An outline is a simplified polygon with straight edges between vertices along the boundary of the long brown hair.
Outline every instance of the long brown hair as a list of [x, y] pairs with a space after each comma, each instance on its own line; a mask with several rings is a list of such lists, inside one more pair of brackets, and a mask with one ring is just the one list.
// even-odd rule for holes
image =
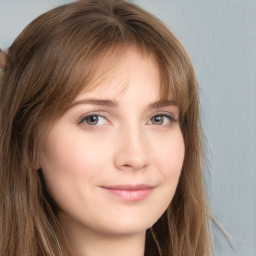
[[171, 32], [155, 17], [133, 4], [120, 0], [83, 0], [56, 8], [40, 16], [29, 24], [17, 38], [8, 50], [6, 61], [2, 68], [0, 84], [0, 255], [16, 256], [43, 255], [52, 256], [69, 255], [64, 236], [55, 214], [54, 204], [46, 190], [41, 172], [36, 168], [44, 139], [51, 124], [65, 112], [78, 94], [116, 65], [128, 47], [135, 46], [145, 53], [154, 53], [161, 71], [161, 85], [162, 98], [175, 98], [180, 110], [180, 126], [185, 140], [185, 158], [179, 183], [173, 199], [163, 216], [147, 231], [146, 238], [145, 255], [176, 256], [210, 256], [210, 243], [208, 227], [209, 211], [204, 192], [201, 168], [201, 132], [199, 116], [199, 104], [197, 83], [191, 62], [184, 48]]

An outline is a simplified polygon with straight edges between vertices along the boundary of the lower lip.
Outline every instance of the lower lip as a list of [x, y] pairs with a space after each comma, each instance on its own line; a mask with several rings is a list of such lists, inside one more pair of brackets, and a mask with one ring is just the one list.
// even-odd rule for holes
[[152, 192], [153, 190], [153, 188], [147, 189], [129, 190], [105, 188], [102, 188], [106, 191], [111, 194], [120, 198], [125, 201], [129, 201], [133, 202], [136, 201], [140, 201], [147, 198]]

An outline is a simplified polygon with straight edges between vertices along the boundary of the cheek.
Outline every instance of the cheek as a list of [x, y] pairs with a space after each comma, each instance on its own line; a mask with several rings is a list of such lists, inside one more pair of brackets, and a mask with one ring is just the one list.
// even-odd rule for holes
[[163, 139], [161, 140], [157, 140], [159, 141], [158, 146], [154, 152], [153, 153], [156, 165], [157, 165], [158, 169], [161, 173], [162, 177], [167, 181], [171, 181], [175, 182], [179, 177], [183, 165], [185, 150], [183, 135], [179, 129], [177, 132], [173, 134], [168, 138]]
[[178, 129], [174, 132], [169, 134], [165, 134], [165, 136], [161, 136], [155, 137], [153, 141], [151, 139], [151, 158], [154, 163], [154, 169], [157, 170], [156, 177], [158, 177], [160, 186], [156, 190], [154, 201], [151, 203], [154, 204], [154, 209], [152, 209], [152, 215], [153, 213], [156, 222], [162, 214], [166, 211], [172, 200], [176, 190], [179, 180], [183, 164], [184, 159], [185, 149], [183, 137], [181, 132]]
[[155, 157], [154, 160], [159, 173], [161, 177], [162, 184], [161, 189], [161, 199], [157, 204], [159, 208], [164, 212], [171, 202], [175, 193], [179, 180], [184, 160], [185, 148], [183, 136], [180, 130], [177, 131], [166, 138], [162, 140], [158, 139], [159, 143], [157, 149], [153, 153]]
[[83, 143], [83, 139], [76, 135], [65, 130], [57, 129], [53, 129], [47, 139], [40, 161], [41, 166], [46, 185], [49, 192], [57, 204], [62, 208], [67, 202], [73, 207], [82, 199], [81, 191], [88, 191], [94, 182], [95, 176], [95, 172], [100, 169], [100, 162], [95, 159], [95, 155], [87, 144]]
[[90, 172], [97, 170], [97, 166], [102, 162], [99, 159], [99, 154], [101, 158], [104, 157], [102, 144], [99, 142], [91, 141], [91, 139], [81, 135], [79, 132], [70, 132], [71, 129], [61, 129], [57, 127], [55, 130], [52, 130], [47, 139], [41, 160], [41, 164], [44, 169], [48, 170], [55, 173], [57, 175], [69, 175], [74, 178], [81, 175], [89, 175], [90, 177]]
[[108, 141], [102, 144], [103, 139], [101, 135], [97, 138], [94, 136], [88, 135], [73, 129], [69, 126], [65, 126], [60, 122], [51, 130], [46, 141], [42, 156], [41, 155], [40, 163], [45, 181], [49, 191], [53, 197], [55, 196], [59, 198], [64, 197], [68, 194], [80, 193], [79, 190], [83, 191], [88, 190], [94, 186], [97, 181], [97, 177], [101, 176], [105, 169], [106, 163], [109, 162], [109, 155], [105, 153], [108, 152], [109, 145]]
[[83, 152], [79, 146], [79, 144], [75, 147], [66, 139], [62, 141], [60, 140], [49, 140], [46, 145], [41, 160], [41, 166], [46, 174], [59, 176], [60, 175], [78, 175], [81, 171], [83, 161], [83, 157], [82, 152]]

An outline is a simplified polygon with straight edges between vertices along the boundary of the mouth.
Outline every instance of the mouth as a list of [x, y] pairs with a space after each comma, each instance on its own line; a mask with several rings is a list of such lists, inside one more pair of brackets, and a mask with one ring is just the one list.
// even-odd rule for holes
[[128, 185], [123, 185], [105, 186], [101, 186], [102, 189], [108, 193], [117, 197], [125, 201], [135, 202], [136, 201], [140, 201], [146, 199], [152, 192], [154, 188], [155, 187], [145, 184], [140, 184], [134, 185], [126, 184]]

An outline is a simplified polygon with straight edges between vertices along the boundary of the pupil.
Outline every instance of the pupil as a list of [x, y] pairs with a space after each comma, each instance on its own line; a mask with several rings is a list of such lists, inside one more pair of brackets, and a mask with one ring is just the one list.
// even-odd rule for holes
[[154, 121], [156, 123], [162, 123], [163, 121], [163, 117], [161, 116], [155, 116]]
[[97, 124], [98, 120], [98, 116], [91, 116], [87, 117], [87, 120], [86, 120], [88, 124], [94, 125]]

